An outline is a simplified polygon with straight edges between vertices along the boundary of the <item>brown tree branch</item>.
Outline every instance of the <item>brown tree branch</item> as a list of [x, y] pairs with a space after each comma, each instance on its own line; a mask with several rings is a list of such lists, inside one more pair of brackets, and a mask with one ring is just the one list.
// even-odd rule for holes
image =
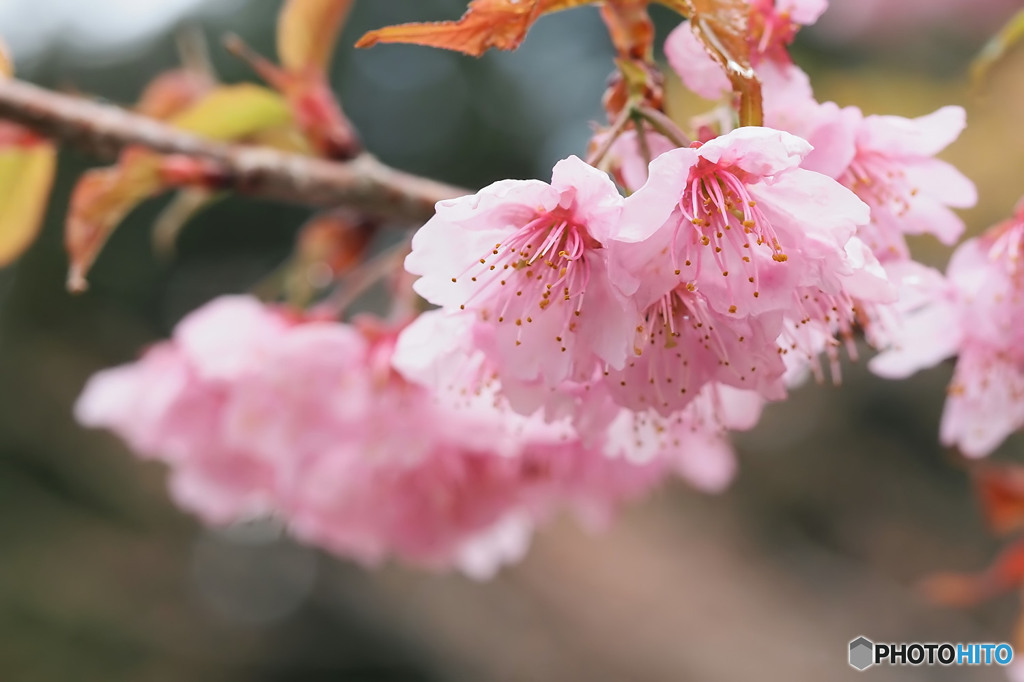
[[309, 205], [326, 206], [345, 205], [380, 216], [418, 223], [427, 221], [433, 214], [435, 202], [464, 195], [469, 191], [390, 168], [366, 153], [349, 162], [332, 162], [262, 147], [219, 143], [179, 130], [155, 120], [118, 107], [58, 93], [15, 79], [0, 79], [0, 117], [23, 125], [42, 135], [104, 158], [112, 157], [128, 146], [142, 146], [162, 153], [191, 155], [212, 162], [223, 187], [244, 194]]

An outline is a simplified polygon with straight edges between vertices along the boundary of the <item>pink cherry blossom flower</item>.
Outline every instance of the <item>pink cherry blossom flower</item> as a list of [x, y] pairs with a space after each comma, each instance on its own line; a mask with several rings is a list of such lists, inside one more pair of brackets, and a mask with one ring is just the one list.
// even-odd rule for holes
[[856, 153], [857, 130], [864, 117], [858, 108], [850, 106], [841, 108], [834, 102], [819, 103], [809, 92], [782, 92], [775, 100], [780, 106], [765, 106], [765, 125], [791, 133], [809, 142], [813, 148], [801, 162], [803, 168], [837, 178], [848, 169]]
[[608, 176], [572, 156], [555, 166], [551, 185], [538, 181], [501, 180], [474, 195], [438, 203], [437, 214], [415, 234], [406, 264], [407, 271], [420, 277], [413, 287], [425, 299], [450, 311], [463, 310], [474, 314], [493, 329], [491, 361], [503, 376], [548, 388], [568, 379], [588, 376], [599, 366], [621, 367], [628, 351], [635, 312], [628, 296], [636, 284], [624, 279], [612, 280], [608, 272], [608, 252], [614, 249], [623, 200]]
[[[749, 21], [751, 62], [763, 85], [766, 110], [775, 107], [777, 102], [776, 91], [786, 91], [790, 97], [797, 93], [802, 93], [802, 97], [809, 98], [811, 93], [808, 77], [789, 59], [788, 48], [800, 27], [813, 24], [826, 9], [827, 0], [754, 0], [750, 5]], [[723, 70], [707, 52], [695, 34], [691, 22], [685, 21], [666, 38], [665, 51], [669, 63], [690, 90], [707, 99], [718, 99], [731, 92], [731, 86]]]
[[964, 222], [949, 208], [969, 208], [977, 202], [977, 193], [973, 183], [950, 164], [934, 157], [958, 137], [966, 122], [966, 115], [962, 107], [946, 106], [928, 115], [912, 119], [896, 116], [865, 116], [856, 106], [839, 107], [833, 102], [818, 103], [811, 98], [789, 97], [785, 107], [765, 111], [766, 123], [808, 140], [815, 148], [802, 162], [802, 167], [835, 177], [871, 207], [871, 221], [857, 232], [882, 262], [909, 259], [905, 234], [932, 234], [945, 244], [954, 244], [964, 230]]
[[618, 408], [602, 432], [604, 453], [638, 462], [659, 462], [698, 489], [710, 492], [720, 492], [731, 482], [737, 471], [736, 455], [727, 437], [727, 432], [752, 429], [759, 420], [764, 399], [754, 391], [740, 390], [719, 384], [706, 384], [696, 398], [685, 409], [666, 416], [653, 409], [637, 411]]
[[966, 456], [979, 457], [991, 453], [1006, 437], [1024, 425], [1024, 333], [1018, 323], [1024, 312], [1024, 201], [1012, 219], [998, 225], [979, 238], [966, 241], [956, 250], [949, 264], [946, 282], [933, 272], [911, 273], [911, 286], [901, 325], [891, 339], [892, 348], [872, 361], [872, 369], [883, 376], [898, 379], [954, 355], [959, 355], [942, 419], [941, 438], [944, 444], [957, 446]]
[[[423, 314], [400, 334], [393, 363], [405, 377], [429, 387], [443, 404], [459, 411], [503, 414], [504, 426], [513, 442], [517, 433], [530, 432], [536, 442], [560, 445], [577, 440], [592, 458], [632, 462], [644, 468], [623, 479], [624, 484], [636, 476], [676, 474], [703, 490], [719, 491], [729, 482], [735, 470], [734, 456], [725, 432], [752, 428], [759, 418], [762, 399], [753, 391], [741, 391], [718, 385], [700, 386], [684, 410], [663, 414], [641, 403], [635, 411], [617, 404], [605, 383], [598, 381], [563, 386], [552, 395], [565, 409], [548, 410], [563, 415], [546, 421], [543, 408], [526, 417], [509, 410], [509, 391], [503, 390], [482, 353], [469, 341], [473, 327], [480, 324], [464, 315], [433, 311]], [[626, 467], [621, 474], [632, 471]]]
[[404, 377], [391, 365], [400, 327], [362, 319], [354, 325], [302, 319], [244, 297], [224, 297], [183, 319], [171, 340], [153, 346], [137, 363], [101, 372], [90, 380], [75, 409], [82, 424], [113, 429], [143, 456], [165, 461], [171, 469], [171, 485], [176, 501], [211, 523], [224, 524], [270, 513], [281, 518], [296, 537], [368, 564], [392, 558], [438, 569], [456, 565], [480, 577], [492, 573], [501, 562], [521, 557], [533, 527], [564, 507], [592, 522], [609, 520], [620, 503], [644, 494], [672, 471], [663, 461], [640, 463], [609, 457], [580, 439], [571, 424], [550, 424], [539, 418], [524, 417], [486, 398], [455, 403]]
[[666, 416], [684, 407], [705, 385], [713, 382], [756, 391], [771, 401], [784, 397], [786, 366], [782, 357], [792, 347], [814, 356], [826, 346], [794, 340], [795, 327], [813, 325], [825, 340], [853, 326], [853, 301], [890, 301], [894, 295], [876, 261], [853, 235], [868, 220], [868, 207], [834, 179], [799, 167], [810, 148], [807, 142], [785, 132], [746, 126], [692, 148], [671, 150], [651, 163], [649, 181], [624, 202], [622, 238], [632, 242], [617, 251], [612, 271], [624, 270], [640, 282], [636, 297], [644, 312], [634, 339], [634, 354], [623, 369], [608, 371], [607, 378], [620, 403], [635, 410], [648, 407]]
[[908, 260], [892, 262], [886, 265], [887, 272], [900, 293], [898, 302], [885, 311], [889, 318], [884, 327], [885, 332], [876, 345], [885, 350], [870, 361], [870, 368], [874, 373], [887, 378], [905, 378], [955, 355], [963, 340], [963, 328], [957, 319], [957, 289], [941, 272], [916, 262]]
[[[859, 226], [868, 221], [868, 206], [829, 177], [800, 168], [800, 163], [810, 150], [808, 142], [787, 133], [767, 128], [743, 127], [698, 146], [670, 151], [652, 162], [649, 182], [626, 200], [620, 233], [623, 239], [640, 244], [621, 251], [626, 269], [642, 268], [642, 282], [657, 289], [654, 296], [646, 296], [648, 305], [679, 283], [696, 283], [718, 312], [739, 316], [771, 309], [787, 309], [795, 286], [830, 283], [839, 266], [848, 259], [845, 248]], [[651, 263], [649, 256], [668, 250], [668, 258]], [[787, 267], [788, 260], [800, 259], [800, 267]]]
[[963, 233], [964, 223], [950, 208], [969, 208], [978, 201], [974, 184], [949, 163], [935, 158], [936, 154], [953, 142], [965, 127], [965, 111], [960, 107], [948, 106], [914, 120], [896, 116], [867, 116], [858, 121], [855, 134], [855, 154], [847, 169], [837, 177], [871, 207], [871, 221], [858, 233], [882, 261], [909, 258], [904, 234], [932, 234], [945, 244], [954, 244]]
[[903, 0], [896, 2], [885, 0], [831, 0], [830, 9], [813, 29], [815, 37], [834, 43], [856, 43], [877, 46], [884, 43], [896, 44], [905, 47], [908, 41], [935, 39], [947, 40], [953, 35], [984, 39], [999, 29], [1020, 7], [1020, 0]]
[[636, 411], [652, 410], [667, 418], [686, 407], [705, 385], [715, 382], [758, 391], [768, 399], [782, 399], [784, 395], [780, 379], [786, 369], [775, 342], [781, 332], [782, 314], [773, 313], [736, 318], [713, 310], [706, 297], [698, 294], [693, 284], [690, 288], [680, 284], [650, 306], [642, 324], [637, 327], [634, 355], [623, 369], [606, 371], [606, 382], [619, 404]]
[[883, 337], [888, 333], [886, 312], [898, 300], [898, 291], [891, 281], [888, 273], [863, 241], [853, 236], [844, 248], [847, 258], [833, 273], [833, 283], [825, 287], [800, 286], [794, 293], [791, 308], [785, 314], [784, 329], [777, 340], [787, 368], [786, 385], [792, 386], [799, 382], [796, 378], [802, 374], [801, 368], [808, 369], [821, 381], [826, 377], [820, 362], [822, 355], [829, 360], [830, 375], [836, 384], [840, 381], [840, 348], [844, 346], [850, 359], [857, 360], [855, 333], [858, 327], [875, 348], [884, 345]]

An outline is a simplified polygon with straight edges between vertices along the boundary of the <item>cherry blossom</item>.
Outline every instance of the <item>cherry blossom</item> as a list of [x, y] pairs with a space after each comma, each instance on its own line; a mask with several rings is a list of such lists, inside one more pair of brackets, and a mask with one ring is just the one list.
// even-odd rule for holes
[[621, 367], [628, 353], [635, 311], [628, 296], [636, 284], [622, 277], [613, 281], [608, 274], [608, 254], [616, 245], [622, 199], [608, 176], [573, 156], [555, 166], [551, 185], [538, 181], [499, 181], [474, 195], [438, 203], [436, 215], [415, 234], [405, 268], [419, 278], [413, 287], [423, 298], [448, 310], [466, 310], [493, 328], [493, 348], [488, 356], [502, 376], [551, 388], [564, 380], [587, 377], [599, 366]]
[[945, 244], [954, 244], [964, 232], [964, 222], [949, 208], [970, 208], [977, 202], [977, 192], [972, 182], [953, 166], [934, 157], [957, 138], [966, 125], [966, 115], [962, 107], [948, 106], [914, 120], [896, 116], [868, 116], [860, 118], [855, 129], [855, 153], [850, 163], [838, 179], [871, 207], [871, 222], [858, 233], [881, 260], [904, 259], [910, 257], [903, 234], [932, 234]]
[[[640, 281], [636, 297], [643, 313], [634, 338], [633, 356], [621, 370], [608, 370], [607, 378], [621, 403], [634, 409], [649, 407], [667, 415], [686, 406], [704, 384], [715, 382], [758, 392], [769, 401], [785, 397], [786, 353], [799, 349], [808, 359], [827, 349], [827, 339], [852, 329], [857, 304], [890, 302], [895, 296], [876, 260], [854, 234], [868, 219], [868, 206], [832, 178], [799, 167], [811, 148], [805, 140], [769, 128], [743, 127], [705, 143], [666, 152], [652, 162], [648, 182], [624, 201], [622, 238], [631, 242], [619, 249], [613, 265]], [[800, 329], [815, 326], [813, 341]]]
[[[572, 425], [521, 416], [482, 394], [456, 400], [403, 377], [392, 364], [402, 326], [361, 317], [352, 324], [303, 319], [282, 309], [265, 307], [249, 297], [223, 297], [194, 312], [179, 324], [172, 339], [149, 348], [138, 362], [100, 372], [90, 380], [75, 409], [82, 424], [114, 430], [143, 456], [168, 463], [175, 500], [211, 523], [224, 524], [269, 514], [282, 518], [295, 537], [369, 564], [392, 558], [438, 569], [454, 565], [483, 577], [504, 561], [520, 558], [533, 527], [560, 509], [571, 509], [591, 524], [609, 520], [620, 503], [644, 494], [675, 470], [667, 458], [640, 462], [609, 454], [580, 438]], [[724, 440], [714, 456], [723, 457]]]
[[765, 116], [767, 124], [806, 139], [814, 148], [804, 159], [802, 167], [835, 177], [871, 207], [871, 222], [860, 227], [858, 234], [882, 262], [909, 259], [905, 234], [932, 234], [945, 244], [954, 244], [963, 233], [964, 223], [950, 208], [970, 208], [977, 202], [977, 192], [972, 182], [952, 165], [935, 156], [956, 140], [966, 126], [966, 112], [959, 106], [945, 106], [930, 114], [913, 119], [897, 116], [865, 115], [855, 106], [840, 107], [832, 102], [818, 103], [812, 97], [786, 97], [786, 106], [773, 110], [766, 107]]
[[958, 357], [942, 420], [941, 437], [943, 444], [957, 446], [965, 455], [977, 457], [991, 453], [1008, 435], [1024, 426], [1024, 338], [1018, 322], [1024, 314], [1024, 269], [1020, 266], [1024, 244], [1024, 202], [1013, 218], [994, 227], [982, 236], [963, 243], [952, 256], [945, 281], [935, 273], [913, 273], [902, 326], [891, 340], [892, 348], [872, 361], [873, 371], [890, 378], [902, 378], [954, 355]]
[[736, 390], [719, 384], [699, 386], [684, 410], [673, 411], [659, 410], [660, 405], [637, 403], [634, 408], [622, 406], [607, 382], [566, 383], [553, 393], [550, 404], [525, 417], [509, 409], [517, 390], [507, 391], [489, 365], [484, 353], [474, 347], [470, 337], [481, 324], [466, 316], [433, 310], [420, 316], [399, 337], [394, 359], [395, 367], [407, 378], [430, 388], [442, 404], [461, 413], [483, 413], [499, 417], [508, 434], [505, 439], [514, 442], [517, 433], [530, 432], [534, 438], [553, 444], [578, 441], [594, 460], [626, 460], [662, 473], [679, 475], [701, 490], [719, 491], [730, 481], [735, 471], [735, 458], [727, 437], [727, 431], [751, 429], [758, 421], [763, 399], [753, 391]]
[[949, 39], [951, 30], [959, 36], [986, 37], [992, 34], [1020, 8], [1019, 0], [910, 0], [895, 2], [887, 0], [833, 0], [829, 10], [814, 28], [815, 37], [834, 43], [849, 43], [870, 44], [876, 47], [886, 43], [905, 47], [909, 40], [943, 37]]

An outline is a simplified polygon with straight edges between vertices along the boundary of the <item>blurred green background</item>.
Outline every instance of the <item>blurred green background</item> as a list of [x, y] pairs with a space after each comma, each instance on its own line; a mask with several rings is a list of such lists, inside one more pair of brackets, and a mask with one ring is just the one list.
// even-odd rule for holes
[[[184, 313], [218, 294], [247, 290], [287, 255], [306, 210], [247, 199], [222, 200], [187, 227], [173, 261], [154, 256], [148, 231], [163, 202], [147, 204], [130, 216], [99, 258], [86, 295], [67, 295], [61, 231], [70, 186], [92, 159], [64, 152], [44, 235], [19, 263], [0, 272], [0, 681], [322, 680], [795, 681], [860, 679], [846, 664], [846, 642], [861, 634], [878, 641], [1002, 641], [1010, 638], [1018, 606], [1013, 596], [964, 612], [929, 606], [913, 585], [931, 570], [981, 568], [1000, 545], [986, 533], [962, 467], [936, 443], [948, 366], [897, 384], [871, 377], [863, 363], [846, 363], [843, 387], [806, 385], [789, 402], [769, 407], [759, 428], [738, 438], [742, 461], [738, 480], [727, 493], [712, 498], [675, 485], [631, 509], [607, 533], [593, 537], [567, 520], [539, 534], [527, 559], [488, 583], [391, 567], [372, 572], [285, 540], [272, 528], [253, 526], [217, 532], [204, 529], [168, 502], [161, 465], [136, 461], [114, 437], [75, 426], [70, 406], [90, 372], [132, 359], [144, 345], [164, 336]], [[458, 0], [361, 0], [350, 19], [335, 61], [334, 84], [371, 152], [397, 167], [475, 188], [505, 177], [547, 177], [556, 159], [583, 151], [612, 62], [609, 42], [594, 8], [574, 10], [541, 20], [519, 52], [472, 59], [424, 48], [388, 46], [357, 52], [349, 47], [364, 30], [395, 22], [458, 17], [466, 5]], [[950, 102], [968, 107], [970, 128], [946, 154], [980, 185], [981, 206], [965, 214], [972, 233], [1005, 216], [1024, 189], [1023, 59], [999, 67], [988, 87], [972, 94], [965, 77], [967, 63], [1014, 2], [994, 3], [990, 15], [964, 0], [936, 20], [890, 35], [872, 29], [850, 37], [823, 30], [802, 35], [794, 54], [811, 74], [820, 97], [878, 112], [918, 116]], [[249, 69], [219, 49], [219, 36], [229, 30], [271, 55], [277, 1], [2, 0], [0, 34], [13, 45], [20, 75], [41, 84], [130, 104], [152, 76], [176, 63], [173, 29], [183, 21], [202, 27], [224, 81], [250, 80]], [[911, 668], [869, 670], [876, 680], [1000, 680], [999, 670]], [[913, 243], [923, 260], [942, 266], [949, 253], [930, 240]], [[672, 27], [673, 17], [655, 8], [661, 37]], [[999, 456], [1018, 455], [1021, 440], [1013, 439]]]

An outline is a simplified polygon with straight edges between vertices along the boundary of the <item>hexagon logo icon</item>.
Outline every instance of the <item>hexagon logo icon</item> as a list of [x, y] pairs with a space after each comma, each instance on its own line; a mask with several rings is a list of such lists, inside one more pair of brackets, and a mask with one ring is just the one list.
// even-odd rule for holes
[[874, 645], [872, 641], [863, 636], [860, 636], [849, 643], [849, 662], [850, 666], [860, 671], [862, 671], [873, 665], [873, 651]]

